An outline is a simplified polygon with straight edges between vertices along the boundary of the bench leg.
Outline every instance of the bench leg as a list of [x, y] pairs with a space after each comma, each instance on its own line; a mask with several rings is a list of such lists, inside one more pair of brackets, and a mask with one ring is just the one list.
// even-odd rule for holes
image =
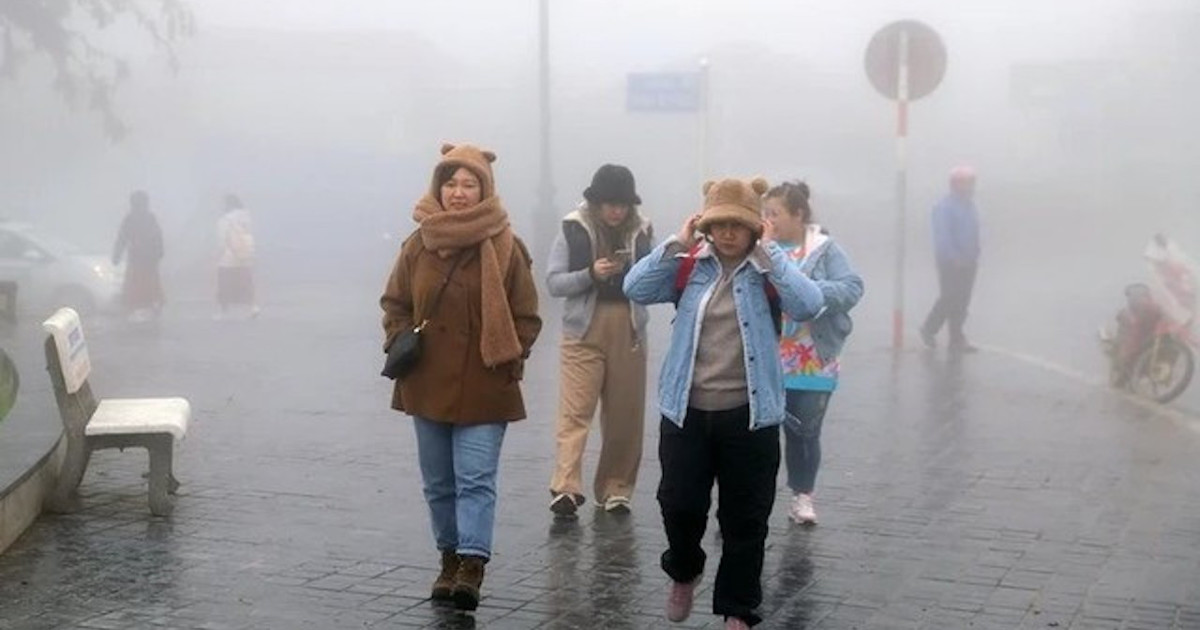
[[148, 442], [147, 449], [149, 453], [150, 466], [149, 485], [149, 503], [151, 513], [157, 516], [166, 516], [170, 515], [174, 507], [171, 495], [178, 484], [174, 479], [172, 471], [173, 449], [173, 437], [168, 434], [156, 434]]
[[[168, 493], [173, 495], [176, 494], [181, 484], [174, 476], [172, 471], [168, 486]], [[149, 479], [150, 474], [148, 470], [146, 473], [143, 473], [142, 478], [145, 479]]]
[[59, 473], [55, 489], [45, 505], [48, 512], [64, 514], [75, 512], [80, 508], [80, 501], [77, 490], [83, 478], [90, 460], [91, 450], [81, 435], [79, 439], [70, 439]]

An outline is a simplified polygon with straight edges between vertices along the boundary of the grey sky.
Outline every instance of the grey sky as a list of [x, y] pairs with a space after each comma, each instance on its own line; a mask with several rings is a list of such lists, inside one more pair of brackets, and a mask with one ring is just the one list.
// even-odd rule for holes
[[[952, 59], [1013, 60], [1101, 56], [1106, 48], [1119, 41], [1132, 13], [1174, 9], [1196, 5], [1188, 0], [975, 0], [949, 4], [941, 0], [848, 0], [843, 2], [759, 0], [723, 1], [671, 0], [552, 0], [551, 5], [552, 57], [557, 81], [570, 83], [574, 77], [629, 71], [663, 69], [667, 65], [679, 65], [700, 51], [731, 41], [768, 43], [774, 51], [802, 56], [819, 67], [857, 69], [866, 41], [879, 26], [896, 19], [913, 18], [927, 21], [945, 37]], [[206, 0], [193, 4], [201, 27], [294, 30], [378, 30], [416, 33], [461, 57], [485, 67], [528, 66], [536, 52], [537, 0], [462, 0], [453, 3], [398, 0]]]
[[[781, 24], [793, 24], [798, 35], [808, 30], [812, 24], [899, 16], [932, 17], [1012, 15], [1070, 17], [1102, 16], [1122, 13], [1132, 6], [1145, 10], [1186, 6], [1181, 0], [1026, 0], [947, 2], [940, 0], [850, 0], [835, 4], [813, 0], [790, 2], [775, 0], [714, 1], [680, 0], [552, 0], [551, 9], [556, 15], [583, 14], [596, 18], [594, 31], [618, 26], [636, 31], [640, 25], [674, 24], [683, 29], [701, 20], [709, 23], [711, 30], [739, 28], [756, 24], [765, 32]], [[369, 29], [408, 30], [417, 24], [452, 37], [466, 37], [483, 32], [493, 32], [498, 27], [519, 26], [536, 15], [538, 0], [462, 0], [452, 3], [399, 0], [205, 0], [195, 6], [203, 21], [220, 26], [293, 29]]]

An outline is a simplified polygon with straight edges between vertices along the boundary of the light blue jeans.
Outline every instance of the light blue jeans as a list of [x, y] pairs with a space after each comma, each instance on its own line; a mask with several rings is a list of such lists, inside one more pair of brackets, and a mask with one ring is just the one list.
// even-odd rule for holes
[[423, 493], [430, 510], [433, 532], [439, 551], [455, 550], [462, 555], [490, 558], [493, 537], [499, 457], [507, 422], [501, 422], [464, 426], [441, 423], [414, 417], [420, 466], [423, 479]]

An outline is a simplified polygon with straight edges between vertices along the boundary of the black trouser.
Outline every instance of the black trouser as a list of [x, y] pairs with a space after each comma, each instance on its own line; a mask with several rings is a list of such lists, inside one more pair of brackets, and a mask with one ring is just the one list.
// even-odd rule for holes
[[707, 557], [700, 544], [706, 529], [714, 479], [719, 487], [717, 515], [722, 539], [722, 553], [714, 589], [713, 612], [718, 615], [737, 617], [752, 625], [762, 620], [755, 611], [762, 600], [761, 577], [769, 517], [774, 504], [777, 474], [780, 462], [779, 427], [773, 426], [750, 431], [749, 405], [730, 410], [709, 412], [689, 408], [682, 429], [664, 417], [661, 423], [659, 451], [662, 474], [657, 496], [662, 512], [669, 548], [662, 556], [662, 569], [676, 582], [691, 582], [702, 574]]
[[936, 335], [948, 319], [951, 343], [961, 343], [965, 341], [963, 330], [973, 290], [977, 268], [976, 263], [957, 264], [938, 262], [940, 294], [924, 323], [923, 330], [930, 335]]

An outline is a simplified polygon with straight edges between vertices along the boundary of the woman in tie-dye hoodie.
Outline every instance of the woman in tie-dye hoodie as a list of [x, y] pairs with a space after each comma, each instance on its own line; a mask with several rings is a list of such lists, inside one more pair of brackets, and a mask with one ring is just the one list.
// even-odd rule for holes
[[789, 487], [794, 494], [788, 516], [797, 524], [811, 525], [817, 523], [812, 496], [820, 460], [820, 431], [829, 400], [838, 383], [839, 371], [838, 356], [853, 326], [849, 312], [863, 295], [863, 280], [852, 267], [846, 255], [825, 230], [813, 222], [809, 187], [803, 182], [787, 182], [769, 190], [764, 201], [764, 215], [774, 225], [778, 241], [787, 251], [790, 259], [821, 289], [826, 307], [812, 320], [800, 323], [784, 317], [779, 347], [784, 376], [787, 416], [784, 423], [786, 467]]

